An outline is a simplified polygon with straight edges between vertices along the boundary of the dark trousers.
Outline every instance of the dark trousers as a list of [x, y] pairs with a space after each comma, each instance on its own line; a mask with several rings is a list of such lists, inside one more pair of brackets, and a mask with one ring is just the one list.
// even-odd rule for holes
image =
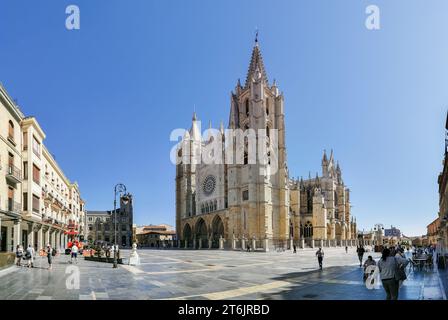
[[382, 280], [382, 282], [384, 289], [386, 292], [386, 300], [396, 300], [398, 299], [399, 285], [399, 281], [396, 280], [392, 278], [393, 279], [386, 279]]
[[362, 253], [362, 255], [358, 254], [359, 262], [360, 260], [360, 265], [362, 265], [363, 255]]
[[322, 268], [322, 265], [323, 257], [318, 257], [318, 259], [319, 267]]

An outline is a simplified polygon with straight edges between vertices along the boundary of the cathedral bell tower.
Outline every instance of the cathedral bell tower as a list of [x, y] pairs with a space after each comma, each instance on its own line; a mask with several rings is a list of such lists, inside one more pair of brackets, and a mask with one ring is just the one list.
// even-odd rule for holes
[[[244, 163], [238, 163], [234, 161], [228, 166], [229, 218], [230, 225], [229, 232], [239, 236], [285, 240], [289, 239], [289, 201], [288, 178], [286, 162], [285, 132], [284, 125], [283, 95], [280, 94], [275, 82], [270, 86], [265, 69], [258, 41], [256, 37], [244, 86], [238, 81], [234, 91], [231, 95], [231, 104], [229, 120], [229, 129], [241, 129], [244, 133], [245, 138], [249, 132], [255, 133], [257, 137], [255, 149], [244, 140]], [[260, 134], [266, 134], [266, 147], [260, 155], [259, 145]], [[234, 156], [236, 154], [237, 140], [233, 137]], [[267, 158], [267, 162], [260, 161], [262, 155]], [[276, 152], [271, 151], [274, 147]], [[255, 151], [255, 155], [250, 153]]]

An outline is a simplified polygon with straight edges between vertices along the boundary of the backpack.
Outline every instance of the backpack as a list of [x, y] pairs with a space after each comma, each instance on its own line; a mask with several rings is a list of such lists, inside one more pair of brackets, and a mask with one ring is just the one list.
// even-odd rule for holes
[[51, 255], [52, 253], [52, 256], [56, 256], [56, 249], [53, 248], [52, 251]]

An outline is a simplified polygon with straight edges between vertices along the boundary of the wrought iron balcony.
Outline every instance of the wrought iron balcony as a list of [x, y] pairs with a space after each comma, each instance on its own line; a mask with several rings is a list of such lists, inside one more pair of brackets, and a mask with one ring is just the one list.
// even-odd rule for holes
[[11, 198], [8, 198], [7, 209], [8, 212], [19, 214], [21, 213], [21, 207], [22, 207], [20, 203], [15, 201]]
[[12, 164], [8, 164], [6, 178], [16, 183], [21, 183], [22, 179], [21, 170]]

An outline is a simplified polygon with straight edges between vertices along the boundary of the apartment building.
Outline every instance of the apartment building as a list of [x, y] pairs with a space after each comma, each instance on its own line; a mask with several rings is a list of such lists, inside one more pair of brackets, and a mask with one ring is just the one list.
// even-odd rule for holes
[[70, 238], [83, 238], [85, 215], [85, 204], [80, 195], [79, 187], [76, 182], [70, 182], [43, 143], [46, 136], [35, 117], [25, 117], [18, 107], [9, 96], [4, 88], [0, 84], [0, 226], [1, 230], [0, 247], [0, 252], [12, 252], [19, 243], [25, 247], [31, 244], [37, 250], [42, 248], [49, 243], [54, 247], [63, 249]]

